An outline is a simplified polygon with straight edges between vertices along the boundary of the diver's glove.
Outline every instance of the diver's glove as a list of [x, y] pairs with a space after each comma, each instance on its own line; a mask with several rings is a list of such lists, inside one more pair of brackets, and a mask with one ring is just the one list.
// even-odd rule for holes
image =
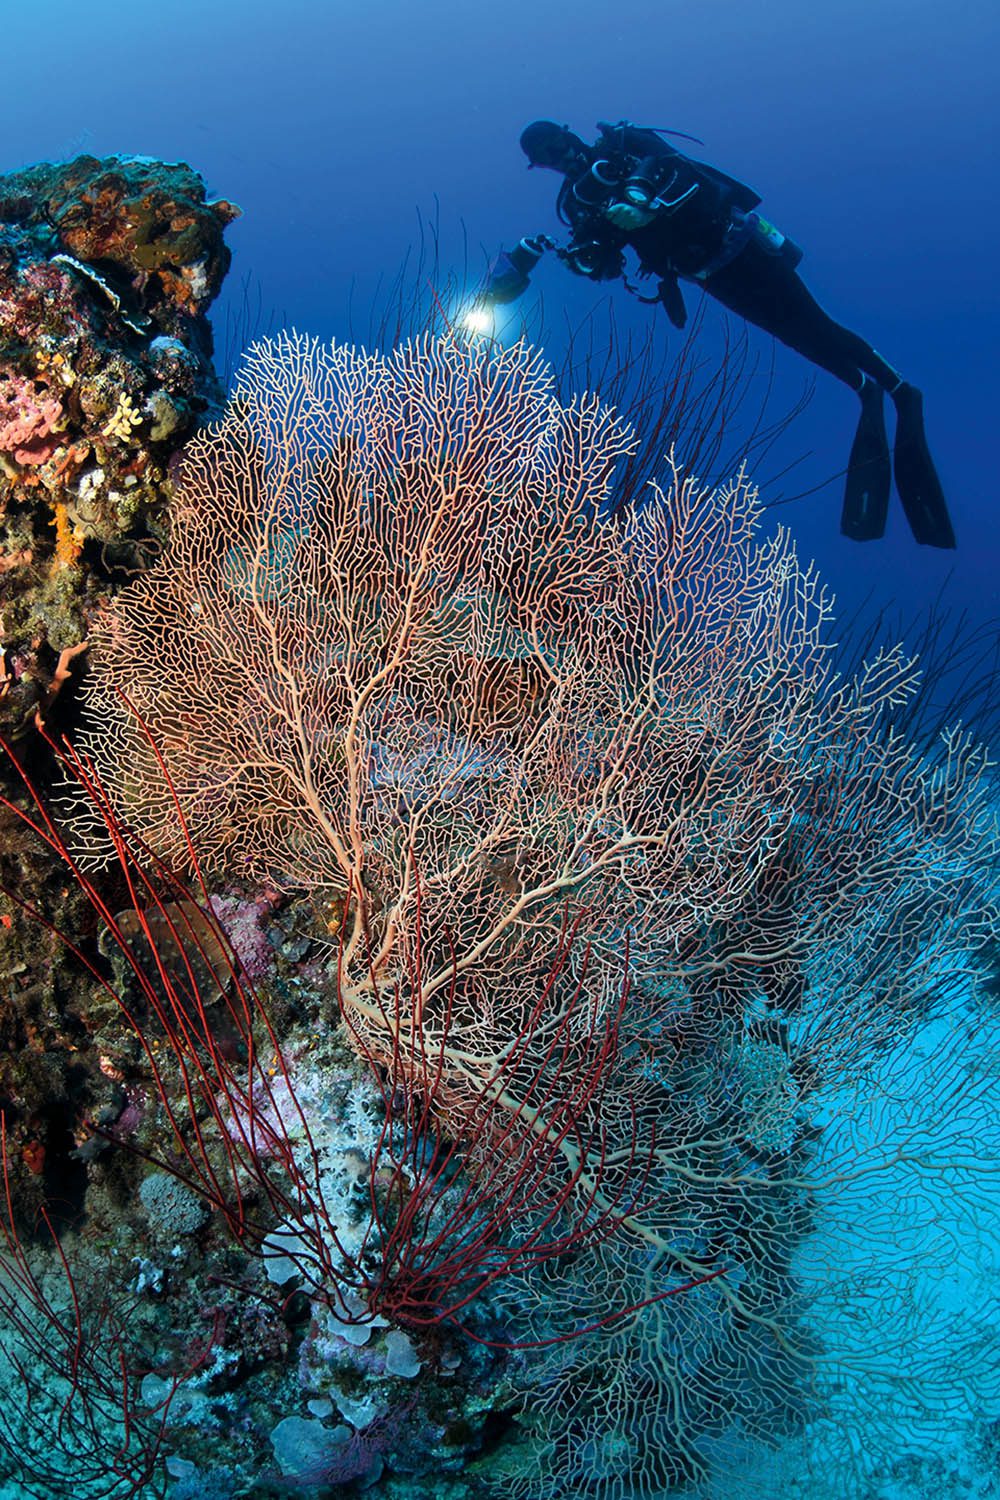
[[501, 251], [491, 267], [482, 296], [483, 302], [490, 306], [504, 305], [513, 302], [527, 290], [530, 283], [530, 275], [544, 251], [554, 247], [554, 242], [546, 236], [541, 234], [521, 239], [511, 252]]
[[663, 276], [658, 285], [658, 299], [662, 304], [673, 327], [681, 331], [687, 323], [687, 312], [683, 296], [676, 275]]

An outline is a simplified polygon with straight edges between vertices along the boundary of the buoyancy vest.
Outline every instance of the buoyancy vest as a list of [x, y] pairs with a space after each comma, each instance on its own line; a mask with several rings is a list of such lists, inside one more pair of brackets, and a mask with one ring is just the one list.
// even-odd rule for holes
[[[601, 140], [591, 150], [587, 171], [563, 184], [556, 207], [562, 220], [572, 227], [574, 243], [601, 241], [618, 249], [629, 243], [639, 256], [643, 269], [658, 275], [697, 276], [706, 265], [715, 261], [733, 228], [734, 221], [753, 211], [762, 198], [745, 184], [709, 164], [698, 162], [667, 143], [653, 130], [622, 122], [614, 126], [601, 126]], [[652, 165], [655, 175], [654, 188], [664, 205], [647, 225], [627, 232], [615, 231], [603, 215], [605, 208], [618, 197], [641, 164]]]

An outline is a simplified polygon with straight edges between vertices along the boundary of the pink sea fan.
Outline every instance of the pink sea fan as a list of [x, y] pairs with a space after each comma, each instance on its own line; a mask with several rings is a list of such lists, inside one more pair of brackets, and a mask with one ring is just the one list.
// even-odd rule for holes
[[0, 451], [13, 457], [15, 462], [22, 465], [40, 465], [50, 458], [59, 444], [58, 433], [65, 419], [61, 403], [51, 391], [47, 381], [42, 378], [28, 376], [9, 370], [0, 370]]

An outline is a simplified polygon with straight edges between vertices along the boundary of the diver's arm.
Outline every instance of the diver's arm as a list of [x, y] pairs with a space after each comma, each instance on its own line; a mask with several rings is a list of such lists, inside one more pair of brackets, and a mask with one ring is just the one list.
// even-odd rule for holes
[[554, 243], [547, 235], [523, 236], [511, 251], [502, 250], [491, 266], [482, 296], [483, 301], [492, 306], [506, 305], [518, 299], [529, 287], [531, 274], [545, 250], [554, 248]]
[[530, 276], [545, 250], [554, 250], [558, 258], [573, 274], [597, 281], [616, 279], [623, 273], [626, 236], [612, 229], [602, 218], [591, 213], [577, 223], [567, 246], [559, 246], [549, 237], [541, 234], [522, 238], [511, 251], [501, 251], [491, 267], [480, 300], [488, 306], [506, 305], [520, 298], [529, 288]]

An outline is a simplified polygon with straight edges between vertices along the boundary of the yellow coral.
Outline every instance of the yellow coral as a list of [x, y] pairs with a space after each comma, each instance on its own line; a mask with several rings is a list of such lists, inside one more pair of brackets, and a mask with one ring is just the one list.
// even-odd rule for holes
[[133, 403], [127, 393], [122, 392], [119, 396], [117, 408], [101, 431], [103, 436], [122, 442], [130, 437], [133, 429], [143, 421], [142, 413]]

